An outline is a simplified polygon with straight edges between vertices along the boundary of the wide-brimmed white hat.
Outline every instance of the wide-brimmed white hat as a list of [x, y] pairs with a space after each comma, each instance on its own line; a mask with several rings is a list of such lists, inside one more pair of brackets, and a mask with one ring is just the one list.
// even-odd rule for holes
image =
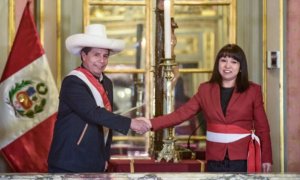
[[108, 49], [110, 50], [110, 55], [115, 54], [121, 51], [125, 48], [125, 44], [123, 40], [115, 39], [111, 39], [107, 38], [106, 29], [104, 25], [100, 24], [91, 24], [86, 27], [85, 33], [77, 34], [72, 35], [67, 38], [65, 42], [67, 50], [72, 54], [80, 56], [80, 51], [85, 47], [90, 47]]

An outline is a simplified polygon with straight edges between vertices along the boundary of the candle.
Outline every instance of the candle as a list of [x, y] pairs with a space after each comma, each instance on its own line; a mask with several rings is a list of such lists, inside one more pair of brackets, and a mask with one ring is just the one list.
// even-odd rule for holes
[[170, 8], [170, 0], [164, 0], [164, 37], [165, 43], [164, 41], [165, 57], [166, 59], [170, 59], [171, 57], [171, 25]]

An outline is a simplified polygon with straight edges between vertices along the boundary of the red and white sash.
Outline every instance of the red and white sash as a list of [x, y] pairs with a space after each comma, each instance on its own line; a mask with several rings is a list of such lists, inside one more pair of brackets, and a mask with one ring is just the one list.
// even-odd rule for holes
[[[74, 75], [81, 79], [82, 81], [86, 83], [86, 84], [90, 89], [93, 95], [97, 105], [103, 108], [103, 106], [107, 110], [111, 112], [112, 110], [112, 108], [106, 93], [103, 87], [93, 75], [87, 70], [81, 67], [78, 67], [70, 72], [68, 75]], [[109, 128], [103, 126], [104, 137], [104, 141], [106, 145], [109, 129]]]
[[254, 131], [250, 130], [250, 131], [234, 125], [212, 124], [208, 124], [207, 127], [207, 141], [221, 143], [229, 143], [234, 142], [246, 137], [251, 136], [251, 139], [249, 143], [248, 156], [247, 160], [248, 166], [247, 165], [248, 171], [249, 172], [261, 172], [261, 156], [260, 141], [258, 137], [254, 134]]

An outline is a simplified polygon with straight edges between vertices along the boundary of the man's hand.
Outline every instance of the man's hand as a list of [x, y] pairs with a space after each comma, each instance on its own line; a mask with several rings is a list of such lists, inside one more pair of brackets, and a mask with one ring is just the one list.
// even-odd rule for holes
[[150, 120], [144, 117], [139, 117], [132, 119], [130, 127], [132, 130], [140, 134], [143, 134], [151, 129], [152, 126]]

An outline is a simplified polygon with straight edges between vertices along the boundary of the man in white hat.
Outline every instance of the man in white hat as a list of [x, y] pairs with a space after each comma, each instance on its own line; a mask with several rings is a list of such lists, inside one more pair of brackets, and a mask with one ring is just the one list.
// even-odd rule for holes
[[113, 93], [112, 82], [103, 73], [108, 63], [108, 59], [110, 55], [120, 52], [124, 49], [124, 42], [121, 40], [107, 38], [104, 25], [98, 24], [88, 25], [85, 33], [72, 35], [66, 39], [66, 48], [72, 54], [80, 56], [82, 61], [82, 65], [69, 73], [64, 79], [61, 87], [57, 120], [55, 126], [51, 147], [48, 159], [48, 170], [52, 173], [81, 172], [103, 172], [107, 169], [107, 164], [110, 158], [110, 149], [112, 138], [112, 130], [115, 130], [126, 135], [130, 128], [138, 132], [143, 132], [150, 128], [150, 124], [142, 118], [138, 118], [132, 119], [112, 113]]

